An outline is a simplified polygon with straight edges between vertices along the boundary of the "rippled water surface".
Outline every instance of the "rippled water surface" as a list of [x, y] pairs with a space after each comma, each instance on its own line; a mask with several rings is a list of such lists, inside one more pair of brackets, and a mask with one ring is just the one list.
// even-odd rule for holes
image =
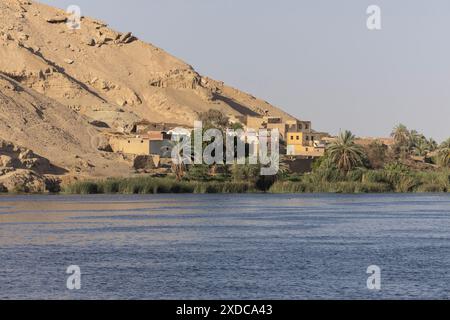
[[[160, 195], [138, 196], [32, 196], [0, 197], [0, 299], [10, 299], [276, 299], [431, 298], [448, 299], [450, 295], [450, 195]], [[82, 276], [82, 290], [70, 291], [66, 288], [66, 270], [69, 265], [80, 265]], [[371, 291], [366, 287], [368, 265], [378, 265], [382, 268], [381, 291]]]

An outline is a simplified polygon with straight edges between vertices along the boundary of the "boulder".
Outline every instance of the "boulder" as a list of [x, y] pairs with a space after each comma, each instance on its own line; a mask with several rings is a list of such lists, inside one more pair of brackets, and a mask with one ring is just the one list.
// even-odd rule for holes
[[0, 177], [0, 184], [4, 186], [8, 191], [13, 192], [20, 192], [31, 193], [42, 192], [46, 190], [46, 179], [45, 177], [30, 170], [20, 169]]
[[103, 135], [98, 135], [100, 136], [95, 137], [94, 142], [97, 149], [97, 150], [107, 152], [113, 152], [109, 140], [109, 138]]
[[134, 158], [133, 163], [133, 168], [137, 170], [149, 170], [157, 168], [159, 164], [160, 158], [159, 156], [147, 155], [139, 155]]
[[124, 44], [130, 43], [136, 40], [136, 36], [135, 38], [130, 31], [119, 36], [118, 40], [116, 41], [119, 43], [126, 43]]
[[0, 155], [0, 167], [13, 167], [13, 161], [12, 157], [5, 155]]
[[47, 18], [46, 20], [47, 22], [52, 24], [63, 23], [67, 22], [67, 17], [59, 16], [55, 16], [53, 17]]
[[110, 128], [110, 126], [105, 122], [97, 120], [91, 120], [93, 121], [88, 122], [92, 125], [99, 128]]
[[87, 37], [83, 39], [83, 43], [89, 46], [94, 46], [96, 43], [94, 39], [95, 38], [89, 37]]

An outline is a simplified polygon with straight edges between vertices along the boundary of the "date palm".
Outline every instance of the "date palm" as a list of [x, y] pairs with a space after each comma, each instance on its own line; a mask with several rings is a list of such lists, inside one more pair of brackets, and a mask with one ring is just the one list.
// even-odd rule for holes
[[427, 141], [429, 150], [430, 150], [430, 152], [434, 151], [438, 149], [438, 144], [433, 138], [429, 138]]
[[450, 138], [449, 138], [440, 145], [438, 153], [438, 162], [441, 167], [448, 167], [450, 164]]
[[450, 149], [446, 148], [448, 149], [440, 149], [438, 152], [438, 164], [442, 167], [448, 167], [450, 164]]
[[329, 147], [327, 151], [330, 158], [335, 165], [340, 170], [344, 172], [348, 172], [354, 168], [358, 166], [362, 165], [362, 161], [364, 156], [364, 152], [362, 146], [355, 144], [355, 136], [349, 131], [345, 131], [340, 134], [336, 142], [335, 142]]
[[410, 133], [406, 126], [402, 124], [398, 124], [393, 130], [391, 134], [391, 137], [393, 137], [397, 145], [402, 146], [408, 146], [410, 142]]
[[450, 138], [447, 139], [447, 140], [442, 143], [439, 147], [441, 149], [445, 148], [450, 149]]
[[415, 154], [418, 156], [426, 156], [430, 151], [430, 149], [428, 143], [425, 141], [421, 141], [415, 145], [413, 149]]

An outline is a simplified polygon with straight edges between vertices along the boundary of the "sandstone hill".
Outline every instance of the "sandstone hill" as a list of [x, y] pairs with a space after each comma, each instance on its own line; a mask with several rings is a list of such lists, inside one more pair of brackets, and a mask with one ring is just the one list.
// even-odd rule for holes
[[100, 151], [105, 131], [91, 124], [103, 123], [113, 132], [127, 132], [133, 124], [141, 120], [170, 123], [191, 126], [201, 112], [216, 108], [237, 121], [247, 115], [268, 114], [289, 119], [289, 115], [266, 102], [212, 79], [198, 74], [191, 66], [150, 44], [141, 41], [128, 32], [122, 33], [108, 28], [107, 23], [82, 16], [80, 29], [70, 29], [66, 24], [67, 17], [65, 12], [33, 1], [15, 0], [0, 0], [0, 138], [33, 151], [49, 161], [63, 172], [108, 176], [130, 174], [129, 164], [118, 156]]

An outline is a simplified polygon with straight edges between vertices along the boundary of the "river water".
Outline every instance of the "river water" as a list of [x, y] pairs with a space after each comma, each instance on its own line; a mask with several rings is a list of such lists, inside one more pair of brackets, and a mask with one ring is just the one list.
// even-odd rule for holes
[[[14, 196], [0, 197], [0, 299], [398, 299], [448, 299], [450, 295], [450, 195], [425, 194], [397, 195], [257, 195], [154, 195], [70, 196]], [[381, 268], [381, 290], [368, 290], [366, 269], [373, 264]], [[81, 290], [68, 290], [66, 269], [71, 265], [79, 266], [81, 273]]]

